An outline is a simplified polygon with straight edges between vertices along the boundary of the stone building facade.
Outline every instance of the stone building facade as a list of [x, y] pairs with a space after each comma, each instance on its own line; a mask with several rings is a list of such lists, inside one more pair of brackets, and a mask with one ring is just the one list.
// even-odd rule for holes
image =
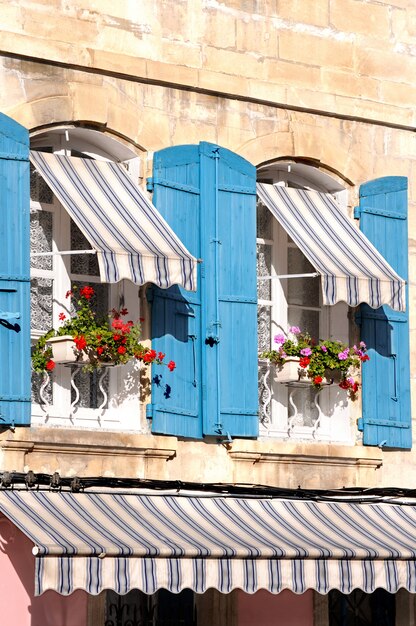
[[[153, 153], [168, 147], [205, 141], [230, 149], [260, 169], [280, 162], [310, 168], [332, 180], [335, 188], [344, 190], [346, 211], [352, 217], [361, 183], [385, 176], [408, 177], [409, 225], [409, 297], [412, 415], [415, 401], [415, 264], [416, 145], [415, 140], [416, 8], [412, 0], [144, 0], [138, 4], [128, 0], [0, 0], [1, 27], [0, 50], [0, 111], [28, 129], [34, 144], [47, 134], [91, 130], [119, 146], [122, 153], [136, 159], [138, 180], [142, 186], [152, 173]], [[143, 401], [137, 414], [137, 428], [112, 432], [101, 428], [59, 427], [38, 423], [29, 428], [7, 429], [0, 434], [0, 470], [81, 476], [134, 477], [169, 480], [258, 484], [288, 488], [333, 489], [344, 487], [414, 487], [416, 460], [412, 450], [393, 450], [363, 445], [355, 425], [362, 412], [358, 402], [350, 411], [351, 438], [339, 441], [269, 437], [265, 431], [258, 439], [234, 439], [230, 442], [196, 441], [150, 433]], [[237, 619], [235, 597], [232, 617], [225, 618], [224, 598], [215, 598], [207, 611], [220, 610], [224, 624], [247, 623]], [[303, 624], [326, 624], [322, 602], [315, 600], [315, 617], [303, 617]], [[406, 620], [395, 624], [413, 623], [413, 601], [405, 594], [397, 611], [407, 613]], [[139, 292], [145, 337], [150, 338], [148, 306], [143, 289]], [[358, 332], [350, 314], [348, 334], [355, 340]]]

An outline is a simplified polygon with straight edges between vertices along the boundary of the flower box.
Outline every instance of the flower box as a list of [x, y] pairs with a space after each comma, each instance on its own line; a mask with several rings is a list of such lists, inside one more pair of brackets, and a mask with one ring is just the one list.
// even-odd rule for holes
[[293, 359], [287, 360], [284, 363], [275, 365], [275, 371], [274, 376], [276, 381], [280, 383], [285, 383], [296, 382], [300, 380], [307, 380], [306, 376], [307, 376], [305, 369], [299, 367], [299, 363], [300, 359], [294, 356]]
[[61, 335], [63, 336], [54, 337], [47, 340], [47, 344], [52, 348], [52, 357], [55, 362], [61, 364], [79, 362], [88, 362], [88, 356], [83, 351], [80, 355], [76, 348], [72, 335]]

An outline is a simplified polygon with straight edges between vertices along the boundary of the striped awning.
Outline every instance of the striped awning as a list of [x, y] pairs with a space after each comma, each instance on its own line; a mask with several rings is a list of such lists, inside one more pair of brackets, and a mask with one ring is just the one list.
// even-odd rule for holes
[[260, 199], [268, 208], [321, 276], [324, 305], [333, 305], [339, 301], [345, 301], [352, 307], [364, 302], [374, 309], [386, 304], [399, 311], [405, 311], [405, 281], [397, 274], [373, 245], [343, 212], [330, 195], [312, 191], [284, 187], [277, 185], [258, 183], [257, 188]]
[[334, 502], [242, 496], [156, 494], [152, 493], [85, 493], [5, 490], [0, 492], [0, 510], [33, 541], [36, 558], [35, 586], [37, 596], [50, 588], [65, 595], [79, 588], [96, 595], [106, 588], [124, 594], [134, 587], [150, 594], [163, 587], [175, 593], [187, 587], [201, 594], [211, 586], [225, 594], [238, 587], [250, 594], [262, 588], [276, 594], [286, 588], [300, 594], [311, 588], [323, 594], [334, 588], [346, 593], [357, 587], [369, 593], [380, 586], [392, 593], [403, 587], [412, 593], [416, 593], [416, 506], [381, 503]]
[[150, 282], [164, 289], [176, 283], [191, 291], [196, 290], [196, 259], [191, 255], [166, 222], [121, 164], [32, 151], [30, 155], [31, 162], [47, 183], [97, 253], [102, 282], [115, 283], [123, 279], [128, 279], [139, 285]]

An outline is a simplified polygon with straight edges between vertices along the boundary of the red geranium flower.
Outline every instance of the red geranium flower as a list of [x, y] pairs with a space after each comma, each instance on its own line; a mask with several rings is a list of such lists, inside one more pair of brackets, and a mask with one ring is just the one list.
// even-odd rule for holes
[[323, 379], [321, 376], [315, 376], [313, 380], [313, 383], [316, 385], [320, 385], [322, 383]]
[[165, 359], [165, 354], [161, 352], [159, 352], [157, 356], [158, 360], [163, 361], [164, 357]]
[[101, 355], [103, 353], [104, 349], [103, 347], [99, 346], [98, 346], [96, 350], [98, 355]]
[[68, 298], [73, 295], [73, 294], [72, 290], [68, 290], [66, 293], [66, 296], [64, 297]]
[[88, 299], [90, 299], [94, 294], [94, 289], [90, 286], [86, 286], [80, 289], [80, 295], [85, 298]]
[[308, 357], [301, 357], [299, 363], [300, 367], [305, 368], [309, 365], [310, 361], [310, 358]]
[[78, 336], [74, 337], [74, 341], [77, 349], [80, 350], [84, 349], [87, 345], [87, 343], [85, 337], [81, 335], [82, 336]]
[[128, 314], [128, 312], [127, 308], [122, 308], [120, 311], [120, 315], [124, 316]]
[[46, 364], [46, 368], [48, 371], [52, 371], [55, 367], [56, 364], [55, 363], [51, 358]]
[[168, 364], [167, 366], [170, 371], [173, 371], [176, 367], [176, 366], [175, 362], [171, 360]]
[[119, 346], [117, 351], [119, 352], [117, 353], [124, 354], [126, 352], [126, 348], [123, 346]]

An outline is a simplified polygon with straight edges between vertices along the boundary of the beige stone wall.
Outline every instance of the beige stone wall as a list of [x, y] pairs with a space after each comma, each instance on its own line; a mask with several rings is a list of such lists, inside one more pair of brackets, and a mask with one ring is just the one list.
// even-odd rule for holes
[[[0, 0], [1, 29], [0, 50], [0, 109], [34, 132], [50, 125], [82, 123], [118, 138], [145, 158], [151, 152], [172, 145], [210, 140], [240, 154], [256, 165], [283, 157], [306, 158], [343, 182], [348, 190], [350, 210], [356, 202], [359, 183], [381, 176], [402, 175], [409, 177], [410, 277], [416, 274], [416, 157], [413, 77], [416, 63], [412, 41], [416, 27], [416, 10], [412, 1], [310, 0], [143, 0], [138, 11], [136, 2], [97, 0]], [[173, 437], [98, 433], [51, 429], [19, 429], [0, 435], [0, 469], [47, 472], [59, 471], [64, 475], [115, 475], [202, 481], [262, 483], [285, 487], [338, 487], [344, 485], [376, 486], [389, 485], [413, 487], [416, 479], [416, 458], [414, 452], [387, 452], [372, 448], [237, 440], [229, 445], [180, 441]], [[410, 281], [413, 414], [416, 406], [416, 351], [415, 286]]]
[[8, 54], [21, 55], [123, 76], [136, 80], [155, 81], [286, 105], [303, 109], [316, 110], [410, 126], [415, 124], [414, 104], [416, 95], [414, 39], [416, 31], [416, 7], [413, 0], [144, 0], [138, 3], [121, 0], [0, 0], [0, 49]]

